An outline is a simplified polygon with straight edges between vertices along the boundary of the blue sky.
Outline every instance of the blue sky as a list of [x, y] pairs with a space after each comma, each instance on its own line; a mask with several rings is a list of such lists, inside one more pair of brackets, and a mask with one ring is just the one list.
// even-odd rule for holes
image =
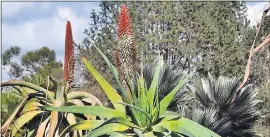
[[[47, 46], [50, 48], [55, 50], [57, 54], [57, 60], [61, 60], [63, 61], [65, 30], [66, 21], [70, 19], [73, 33], [73, 38], [76, 43], [81, 42], [85, 36], [83, 33], [84, 29], [86, 29], [90, 20], [89, 16], [92, 9], [99, 10], [99, 2], [2, 2], [2, 49], [3, 51], [7, 49], [11, 46], [18, 45], [22, 50], [22, 54], [30, 50], [41, 48], [43, 46]], [[248, 18], [251, 19], [252, 24], [256, 24], [256, 20], [260, 17], [261, 13], [265, 7], [269, 3], [265, 2], [247, 2], [248, 12]], [[9, 79], [9, 77], [7, 74], [8, 70], [2, 70], [2, 80], [5, 81]]]

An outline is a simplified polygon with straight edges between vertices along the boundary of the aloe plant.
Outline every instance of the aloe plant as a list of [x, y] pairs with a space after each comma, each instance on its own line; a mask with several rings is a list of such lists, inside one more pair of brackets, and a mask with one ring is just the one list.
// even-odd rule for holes
[[[64, 77], [65, 81], [60, 83], [54, 80], [50, 77], [46, 80], [38, 74], [34, 74], [30, 76], [24, 78], [27, 82], [19, 80], [11, 80], [7, 82], [1, 83], [1, 87], [11, 86], [24, 96], [24, 98], [19, 104], [12, 114], [8, 118], [5, 122], [1, 127], [1, 130], [4, 135], [9, 132], [9, 136], [14, 136], [22, 128], [28, 126], [30, 131], [28, 132], [27, 136], [31, 136], [35, 135], [38, 137], [43, 137], [45, 133], [45, 129], [49, 129], [48, 137], [52, 137], [56, 136], [61, 133], [61, 128], [74, 124], [80, 120], [78, 119], [87, 120], [94, 120], [96, 117], [89, 115], [84, 115], [69, 113], [59, 113], [56, 111], [49, 111], [44, 109], [44, 107], [49, 106], [81, 106], [90, 105], [94, 106], [96, 105], [103, 106], [99, 99], [89, 93], [83, 91], [79, 91], [71, 92], [70, 84], [74, 79], [74, 52], [72, 36], [71, 31], [71, 26], [69, 20], [67, 23], [67, 28], [65, 52], [65, 70]], [[83, 131], [75, 132], [74, 131], [73, 136], [79, 136], [83, 135]], [[38, 128], [31, 126], [37, 123]], [[42, 119], [37, 121], [36, 119]]]
[[[66, 133], [73, 130], [88, 130], [88, 136], [94, 137], [106, 135], [115, 136], [178, 136], [201, 137], [220, 137], [210, 130], [188, 119], [183, 117], [177, 113], [169, 111], [166, 111], [173, 98], [176, 93], [187, 81], [188, 77], [184, 75], [181, 79], [168, 95], [161, 100], [158, 97], [158, 84], [160, 71], [162, 67], [162, 63], [161, 58], [155, 68], [155, 73], [151, 83], [150, 88], [147, 88], [143, 75], [139, 75], [136, 81], [137, 87], [134, 87], [129, 80], [127, 82], [131, 93], [132, 101], [127, 94], [126, 89], [120, 81], [118, 71], [109, 61], [101, 51], [99, 51], [108, 64], [112, 72], [120, 90], [117, 92], [115, 88], [106, 81], [97, 71], [87, 59], [83, 57], [82, 60], [90, 72], [100, 85], [112, 104], [114, 108], [109, 108], [102, 106], [94, 106], [50, 107], [46, 107], [47, 110], [63, 112], [86, 114], [94, 115], [105, 120], [90, 120], [72, 125], [65, 129]], [[138, 95], [135, 94], [134, 89], [138, 89]], [[122, 96], [118, 93], [121, 92]]]
[[[102, 105], [102, 103], [94, 96], [86, 92], [80, 91], [73, 92], [69, 92], [66, 87], [59, 88], [55, 91], [50, 91], [36, 85], [23, 81], [16, 80], [12, 80], [7, 82], [1, 83], [1, 87], [11, 86], [18, 90], [20, 93], [24, 92], [25, 97], [19, 104], [12, 114], [9, 117], [1, 127], [2, 133], [10, 129], [10, 136], [14, 136], [20, 129], [27, 125], [27, 123], [39, 122], [41, 123], [38, 128], [34, 129], [32, 133], [38, 136], [43, 136], [45, 129], [48, 126], [47, 123], [50, 123], [50, 130], [53, 136], [60, 133], [54, 131], [59, 129], [56, 125], [60, 123], [61, 119], [66, 122], [70, 125], [76, 123], [76, 118], [81, 117], [86, 120], [89, 119], [95, 119], [95, 117], [88, 115], [83, 116], [75, 114], [67, 113], [60, 113], [53, 111], [48, 111], [43, 109], [43, 107], [48, 106], [82, 106], [91, 104], [92, 105]], [[34, 119], [38, 117], [43, 120], [37, 121]]]

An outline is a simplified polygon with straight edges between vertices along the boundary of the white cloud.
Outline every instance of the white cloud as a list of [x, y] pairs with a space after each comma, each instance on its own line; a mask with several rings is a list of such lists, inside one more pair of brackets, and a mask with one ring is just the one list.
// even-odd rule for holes
[[19, 12], [25, 8], [28, 8], [34, 6], [34, 3], [32, 2], [3, 2], [2, 5], [2, 16], [5, 17], [9, 17], [16, 16]]
[[247, 11], [247, 17], [250, 21], [250, 25], [257, 25], [257, 24], [260, 20], [262, 16], [263, 11], [267, 8], [268, 5], [269, 7], [269, 2], [259, 2], [257, 3], [253, 4], [255, 5], [247, 5], [248, 10]]
[[[50, 17], [46, 18], [35, 18], [31, 20], [26, 20], [26, 21], [14, 24], [11, 24], [7, 22], [3, 22], [2, 28], [3, 40], [2, 38], [3, 46], [3, 51], [14, 45], [21, 47], [23, 53], [28, 52], [26, 51], [37, 49], [43, 47], [41, 46], [46, 46], [56, 51], [57, 59], [63, 62], [64, 56], [65, 35], [66, 23], [68, 19], [71, 23], [73, 35], [73, 40], [77, 43], [81, 42], [85, 36], [83, 33], [84, 29], [88, 27], [88, 22], [90, 21], [87, 16], [83, 15], [79, 15], [75, 10], [69, 7], [63, 7], [59, 6], [52, 12]], [[9, 79], [5, 77], [4, 79]], [[5, 73], [7, 72], [2, 72]]]
[[51, 17], [47, 18], [38, 18], [31, 20], [26, 21], [19, 24], [15, 24], [3, 23], [3, 45], [6, 46], [19, 45], [22, 49], [22, 50], [26, 51], [39, 48], [43, 46], [47, 46], [52, 49], [59, 51], [64, 50], [65, 29], [67, 20], [70, 20], [71, 22], [73, 34], [73, 38], [75, 42], [81, 42], [84, 37], [83, 31], [87, 26], [89, 21], [86, 17], [78, 16], [75, 11], [68, 7], [58, 7], [56, 11], [52, 15]]

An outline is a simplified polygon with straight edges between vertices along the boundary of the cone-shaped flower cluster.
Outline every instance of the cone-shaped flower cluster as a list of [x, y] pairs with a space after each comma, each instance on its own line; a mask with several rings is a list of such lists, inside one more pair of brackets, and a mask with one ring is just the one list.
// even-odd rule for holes
[[130, 91], [126, 82], [127, 78], [130, 78], [131, 80], [135, 78], [136, 62], [136, 48], [134, 43], [133, 38], [130, 21], [130, 18], [128, 14], [127, 7], [124, 5], [122, 5], [118, 20], [118, 30], [117, 34], [118, 38], [118, 44], [115, 50], [114, 51], [114, 56], [115, 64], [119, 72], [121, 82], [124, 86], [126, 89], [128, 97], [129, 95], [130, 100], [132, 100]]
[[123, 85], [125, 85], [126, 89], [128, 92], [127, 94], [129, 95], [128, 85], [127, 87], [125, 80], [128, 76], [131, 80], [132, 79], [135, 77], [136, 59], [136, 48], [134, 43], [133, 36], [131, 28], [130, 18], [128, 14], [127, 7], [124, 5], [123, 5], [120, 12], [118, 22], [118, 44], [114, 52], [114, 56], [115, 64], [118, 70], [120, 75], [120, 79]]
[[127, 8], [124, 4], [121, 8], [121, 11], [119, 15], [118, 26], [118, 39], [122, 38], [120, 37], [124, 35], [128, 35], [132, 36], [131, 24], [130, 23], [130, 18], [128, 14]]
[[118, 44], [115, 51], [114, 55], [116, 64], [121, 73], [122, 73], [125, 75], [130, 74], [133, 70], [134, 72], [134, 66], [136, 62], [136, 48], [134, 43], [133, 36], [131, 28], [130, 18], [128, 14], [127, 7], [124, 5], [123, 5], [120, 12], [118, 22]]
[[64, 77], [65, 81], [69, 81], [70, 82], [74, 80], [74, 67], [75, 63], [74, 54], [74, 44], [72, 35], [72, 31], [70, 21], [67, 21], [66, 28], [65, 46], [65, 52], [64, 69]]
[[[124, 5], [121, 7], [121, 11], [119, 15], [118, 24], [118, 36], [119, 44], [125, 44], [123, 45], [119, 45], [119, 47], [124, 46], [127, 44], [126, 47], [130, 49], [125, 52], [131, 52], [130, 55], [131, 60], [132, 58], [132, 63], [135, 63], [132, 65], [135, 65], [136, 61], [136, 47], [133, 38], [132, 30], [131, 28], [130, 17], [128, 13], [126, 5]], [[126, 42], [128, 43], [125, 43]]]

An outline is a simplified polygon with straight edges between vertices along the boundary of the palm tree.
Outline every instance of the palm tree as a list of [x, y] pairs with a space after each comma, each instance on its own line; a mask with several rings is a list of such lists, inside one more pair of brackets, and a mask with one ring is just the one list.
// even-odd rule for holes
[[[256, 105], [260, 102], [255, 98], [257, 91], [253, 89], [251, 84], [247, 85], [239, 90], [238, 88], [241, 82], [239, 78], [234, 77], [232, 78], [228, 78], [221, 76], [216, 80], [210, 73], [207, 79], [203, 79], [202, 78], [200, 82], [196, 82], [193, 90], [191, 89], [194, 96], [194, 100], [191, 100], [193, 106], [189, 107], [181, 105], [179, 105], [178, 110], [181, 114], [194, 121], [208, 128], [217, 133], [223, 137], [252, 137], [256, 135], [252, 130], [256, 120], [260, 117], [260, 112], [256, 110]], [[234, 96], [236, 96], [235, 100], [233, 101]]]

